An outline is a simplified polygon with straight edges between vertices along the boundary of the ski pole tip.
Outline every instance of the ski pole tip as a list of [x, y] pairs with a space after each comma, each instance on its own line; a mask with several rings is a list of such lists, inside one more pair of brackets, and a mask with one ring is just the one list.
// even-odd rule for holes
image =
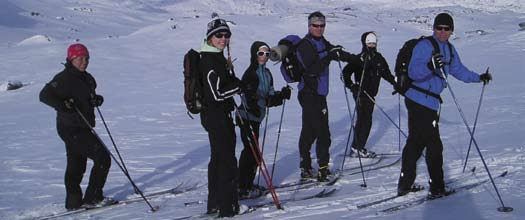
[[160, 209], [160, 206], [156, 205], [158, 206], [153, 206], [148, 212], [152, 213], [155, 212]]
[[502, 206], [503, 207], [499, 207], [497, 210], [500, 212], [512, 212], [513, 210], [513, 208], [512, 207]]

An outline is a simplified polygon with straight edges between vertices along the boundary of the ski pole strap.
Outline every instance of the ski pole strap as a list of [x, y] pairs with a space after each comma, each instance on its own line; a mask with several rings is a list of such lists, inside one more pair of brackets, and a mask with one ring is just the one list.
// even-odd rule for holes
[[440, 95], [433, 93], [428, 90], [423, 89], [412, 84], [411, 83], [410, 88], [411, 88], [415, 90], [438, 99], [441, 104], [443, 103], [443, 101]]

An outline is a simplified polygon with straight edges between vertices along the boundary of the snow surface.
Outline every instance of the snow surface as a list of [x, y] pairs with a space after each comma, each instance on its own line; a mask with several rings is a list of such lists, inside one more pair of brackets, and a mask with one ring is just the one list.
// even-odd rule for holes
[[[169, 188], [179, 184], [206, 183], [206, 172], [209, 155], [208, 139], [197, 117], [194, 121], [188, 118], [182, 98], [182, 57], [190, 47], [198, 48], [212, 11], [231, 21], [232, 37], [232, 51], [238, 76], [249, 64], [248, 52], [252, 41], [261, 40], [273, 45], [286, 34], [305, 34], [307, 30], [306, 17], [311, 11], [320, 10], [329, 18], [325, 36], [333, 43], [343, 45], [349, 52], [360, 52], [360, 33], [373, 30], [379, 34], [379, 48], [393, 69], [396, 52], [405, 40], [430, 33], [433, 17], [444, 10], [454, 16], [456, 30], [452, 40], [459, 52], [463, 63], [474, 71], [483, 72], [489, 65], [494, 79], [486, 88], [475, 137], [491, 172], [494, 176], [506, 170], [510, 174], [495, 181], [505, 205], [515, 208], [513, 212], [502, 213], [495, 210], [501, 205], [491, 184], [487, 184], [455, 195], [390, 214], [377, 213], [410, 197], [360, 210], [353, 209], [358, 205], [395, 194], [400, 165], [365, 173], [368, 188], [361, 188], [362, 179], [359, 174], [343, 176], [336, 186], [340, 189], [330, 198], [285, 203], [283, 211], [271, 206], [236, 218], [243, 219], [522, 219], [525, 214], [524, 134], [525, 88], [524, 59], [525, 31], [520, 31], [519, 24], [525, 22], [525, 0], [408, 0], [400, 1], [378, 0], [332, 1], [292, 0], [259, 0], [255, 1], [225, 0], [184, 1], [170, 0], [81, 1], [71, 0], [40, 1], [22, 0], [0, 0], [0, 85], [16, 79], [28, 85], [13, 91], [0, 90], [0, 219], [31, 219], [63, 210], [64, 190], [65, 149], [55, 130], [55, 111], [38, 101], [38, 94], [45, 83], [61, 70], [68, 45], [78, 41], [87, 45], [92, 56], [88, 70], [96, 77], [98, 84], [97, 92], [105, 96], [105, 102], [101, 109], [133, 178], [142, 190], [149, 192]], [[64, 219], [168, 219], [205, 212], [205, 204], [184, 207], [185, 202], [207, 199], [207, 190], [205, 185], [194, 191], [175, 196], [166, 196], [150, 201], [161, 206], [159, 212], [147, 213], [148, 207], [143, 203], [72, 216]], [[460, 176], [470, 138], [449, 92], [445, 90], [440, 132], [444, 145], [444, 171], [447, 179]], [[275, 184], [294, 181], [299, 177], [297, 144], [300, 131], [300, 109], [294, 89], [291, 101], [287, 102], [276, 164]], [[331, 165], [333, 169], [341, 167], [350, 122], [337, 62], [330, 66], [331, 76], [328, 100], [332, 138]], [[398, 132], [377, 107], [368, 148], [379, 153], [398, 153]], [[465, 84], [452, 78], [450, 82], [469, 124], [473, 125], [482, 84]], [[133, 190], [122, 172], [113, 163], [105, 189], [106, 195], [119, 199], [133, 197]], [[265, 156], [268, 166], [272, 166], [281, 106], [270, 110]], [[398, 97], [390, 95], [392, 88], [383, 81], [377, 102], [397, 122]], [[475, 175], [465, 182], [487, 179], [486, 172], [473, 145], [468, 166], [478, 168]], [[425, 163], [421, 158], [417, 182], [425, 185], [428, 180]], [[271, 65], [277, 89], [285, 85], [276, 65]], [[96, 130], [112, 150], [111, 143], [99, 119]], [[315, 192], [311, 190], [279, 194], [282, 199]], [[401, 126], [406, 132], [406, 109], [401, 105]], [[357, 159], [347, 158], [344, 167], [348, 169], [358, 165]], [[237, 140], [237, 154], [243, 145]], [[81, 186], [86, 187], [88, 171]]]

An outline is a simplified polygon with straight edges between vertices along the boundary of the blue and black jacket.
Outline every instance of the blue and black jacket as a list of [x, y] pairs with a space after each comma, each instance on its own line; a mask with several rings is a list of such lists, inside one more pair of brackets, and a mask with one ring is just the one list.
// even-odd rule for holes
[[[444, 67], [445, 73], [441, 73], [441, 70], [435, 70], [435, 72], [428, 67], [428, 63], [431, 61], [434, 50], [432, 43], [427, 39], [420, 41], [415, 47], [410, 61], [408, 74], [413, 81], [413, 85], [435, 94], [440, 94], [446, 87], [446, 82], [443, 77], [447, 77], [451, 75], [460, 80], [467, 83], [474, 82], [480, 82], [479, 75], [465, 67], [462, 63], [457, 52], [453, 46], [449, 49], [449, 43], [439, 41], [435, 35], [431, 36], [437, 41], [439, 48], [439, 52], [443, 57]], [[440, 102], [438, 98], [434, 97], [411, 88], [405, 93], [405, 97], [432, 110], [438, 110], [440, 106]]]

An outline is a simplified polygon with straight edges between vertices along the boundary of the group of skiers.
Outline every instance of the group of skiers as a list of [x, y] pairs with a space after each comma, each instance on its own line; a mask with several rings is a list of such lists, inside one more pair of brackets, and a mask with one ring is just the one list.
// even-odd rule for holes
[[[450, 75], [464, 82], [479, 82], [488, 83], [492, 78], [489, 73], [478, 74], [467, 69], [461, 62], [455, 49], [448, 41], [454, 29], [453, 19], [449, 14], [441, 13], [435, 18], [432, 37], [438, 44], [440, 50], [435, 52], [431, 40], [422, 40], [415, 46], [409, 66], [409, 77], [413, 80], [412, 85], [405, 93], [401, 91], [384, 57], [378, 51], [378, 41], [375, 32], [366, 32], [361, 36], [362, 50], [359, 54], [351, 54], [343, 50], [341, 46], [335, 46], [325, 39], [326, 17], [318, 10], [308, 15], [308, 32], [297, 47], [297, 55], [305, 71], [298, 85], [298, 99], [302, 109], [302, 127], [299, 139], [301, 179], [315, 178], [319, 181], [327, 181], [331, 173], [329, 165], [331, 140], [329, 126], [327, 97], [329, 89], [329, 65], [331, 61], [348, 62], [343, 71], [344, 84], [353, 94], [358, 112], [351, 154], [361, 157], [375, 157], [375, 153], [365, 148], [372, 124], [372, 115], [381, 77], [390, 83], [394, 90], [405, 96], [405, 104], [407, 108], [409, 133], [402, 155], [402, 164], [397, 193], [403, 195], [421, 188], [414, 183], [416, 174], [416, 162], [426, 147], [426, 161], [430, 177], [429, 197], [436, 198], [447, 194], [443, 179], [443, 148], [439, 133], [439, 114], [440, 102], [438, 98], [419, 91], [423, 89], [438, 96], [447, 85], [446, 78]], [[230, 217], [239, 213], [239, 198], [254, 188], [254, 180], [260, 155], [252, 149], [258, 142], [260, 124], [264, 118], [268, 107], [278, 106], [291, 97], [291, 89], [287, 86], [278, 91], [274, 90], [272, 74], [266, 66], [271, 49], [266, 42], [256, 41], [250, 47], [250, 64], [240, 79], [235, 75], [229, 51], [229, 44], [232, 33], [226, 21], [218, 17], [207, 24], [207, 32], [201, 46], [199, 67], [203, 88], [203, 109], [200, 114], [201, 124], [207, 132], [210, 143], [211, 157], [208, 166], [208, 192], [207, 213], [218, 213], [219, 217]], [[96, 84], [94, 79], [86, 70], [89, 60], [87, 48], [82, 43], [69, 46], [65, 69], [53, 78], [40, 93], [40, 100], [57, 110], [57, 132], [66, 145], [67, 165], [65, 177], [67, 209], [76, 209], [82, 206], [112, 201], [104, 196], [102, 191], [111, 162], [110, 156], [89, 130], [95, 126], [94, 108], [103, 104], [103, 98], [95, 92]], [[88, 157], [94, 161], [89, 183], [84, 198], [80, 186]], [[235, 124], [239, 125], [244, 148], [241, 153], [238, 167], [235, 153], [236, 141]], [[316, 174], [311, 163], [310, 150], [315, 141], [318, 169]], [[239, 94], [243, 103], [237, 107], [233, 97]], [[91, 127], [87, 126], [79, 116], [81, 112], [88, 120]]]

